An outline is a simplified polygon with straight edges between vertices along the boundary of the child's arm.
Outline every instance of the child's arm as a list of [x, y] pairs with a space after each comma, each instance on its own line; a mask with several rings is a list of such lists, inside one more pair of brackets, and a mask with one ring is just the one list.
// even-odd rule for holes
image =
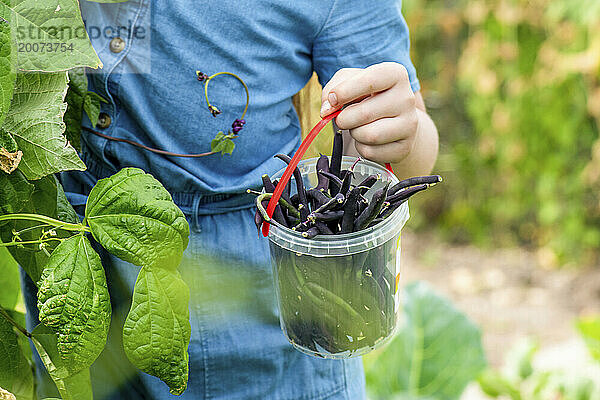
[[340, 69], [323, 88], [321, 116], [325, 116], [347, 104], [347, 106], [336, 119], [339, 129], [349, 129], [353, 144], [345, 148], [347, 154], [358, 154], [367, 159], [383, 163], [387, 162], [391, 163], [396, 174], [400, 179], [430, 173], [437, 157], [438, 149], [438, 134], [435, 125], [427, 113], [420, 92], [413, 93], [405, 67], [398, 63], [385, 62], [362, 69]]

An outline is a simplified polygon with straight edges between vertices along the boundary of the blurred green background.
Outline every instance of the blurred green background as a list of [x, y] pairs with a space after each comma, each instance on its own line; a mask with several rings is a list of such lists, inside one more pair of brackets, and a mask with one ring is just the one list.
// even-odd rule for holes
[[545, 0], [403, 0], [403, 10], [411, 31], [412, 57], [417, 68], [428, 110], [438, 127], [441, 141], [440, 157], [435, 170], [444, 176], [446, 183], [414, 200], [413, 227], [434, 227], [453, 243], [470, 243], [492, 247], [518, 245], [539, 249], [547, 266], [591, 264], [598, 260], [600, 245], [600, 146], [598, 131], [600, 112], [600, 2], [596, 0], [565, 1]]
[[[441, 146], [439, 158], [434, 172], [443, 175], [445, 183], [412, 200], [411, 227], [419, 230], [434, 229], [447, 242], [460, 244], [473, 243], [481, 247], [496, 248], [516, 245], [538, 251], [544, 267], [592, 265], [600, 259], [600, 145], [598, 131], [600, 111], [600, 0], [403, 0], [403, 11], [411, 32], [411, 56], [416, 67], [427, 107], [439, 130]], [[312, 109], [301, 117], [305, 131], [317, 121], [321, 92], [312, 81], [304, 90], [302, 110]], [[331, 152], [331, 135], [321, 135], [305, 157]]]

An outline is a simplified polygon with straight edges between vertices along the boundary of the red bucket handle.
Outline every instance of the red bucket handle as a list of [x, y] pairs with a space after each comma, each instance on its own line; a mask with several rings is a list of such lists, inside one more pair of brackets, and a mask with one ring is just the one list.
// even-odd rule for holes
[[[342, 111], [339, 110], [325, 117], [314, 126], [306, 137], [302, 142], [300, 146], [292, 158], [279, 181], [270, 199], [266, 210], [269, 217], [272, 218], [274, 210], [285, 187], [289, 181], [293, 172], [310, 145], [326, 125]], [[269, 233], [270, 224], [265, 221], [262, 227], [262, 232], [264, 237], [267, 237]], [[392, 166], [388, 163], [385, 164], [387, 170], [393, 173]]]

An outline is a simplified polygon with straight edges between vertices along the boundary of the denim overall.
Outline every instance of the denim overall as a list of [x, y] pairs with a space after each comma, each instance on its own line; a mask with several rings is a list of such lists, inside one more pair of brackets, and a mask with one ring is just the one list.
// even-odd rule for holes
[[[243, 193], [248, 188], [260, 188], [262, 174], [272, 174], [284, 166], [272, 156], [278, 153], [293, 154], [300, 142], [299, 122], [291, 101], [315, 70], [324, 85], [340, 67], [363, 67], [385, 61], [396, 61], [407, 67], [414, 92], [420, 88], [409, 54], [408, 29], [401, 14], [399, 1], [385, 0], [263, 1], [229, 0], [194, 2], [182, 0], [163, 1], [131, 0], [123, 3], [103, 4], [81, 0], [82, 13], [93, 44], [105, 67], [89, 72], [90, 88], [109, 101], [101, 107], [111, 122], [94, 128], [86, 118], [83, 124], [110, 136], [128, 139], [176, 153], [201, 153], [210, 150], [210, 141], [219, 130], [227, 131], [234, 119], [239, 118], [246, 101], [244, 89], [233, 77], [221, 76], [210, 82], [210, 101], [224, 112], [215, 118], [208, 111], [204, 97], [204, 85], [196, 80], [196, 69], [209, 75], [222, 71], [234, 72], [245, 80], [250, 90], [250, 105], [232, 155], [214, 155], [194, 159], [163, 156], [83, 132], [81, 156], [88, 171], [62, 173], [60, 178], [68, 197], [79, 214], [83, 214], [87, 194], [96, 181], [130, 165], [141, 168], [155, 176], [171, 192], [173, 199], [186, 215], [191, 228], [190, 242], [179, 270], [191, 291], [190, 313], [192, 333], [189, 348], [189, 383], [181, 399], [272, 399], [276, 400], [365, 399], [365, 388], [361, 359], [337, 360], [317, 359], [294, 350], [280, 331], [268, 249], [268, 239], [258, 236], [253, 221], [253, 198]], [[96, 244], [106, 270], [113, 310], [112, 326], [107, 346], [91, 369], [95, 399], [174, 399], [160, 380], [134, 369], [123, 353], [121, 339], [122, 324], [130, 306], [132, 290], [139, 268], [108, 254]], [[30, 280], [24, 279], [30, 329], [36, 324], [35, 289]], [[41, 370], [38, 395], [51, 396], [50, 385], [43, 384]]]

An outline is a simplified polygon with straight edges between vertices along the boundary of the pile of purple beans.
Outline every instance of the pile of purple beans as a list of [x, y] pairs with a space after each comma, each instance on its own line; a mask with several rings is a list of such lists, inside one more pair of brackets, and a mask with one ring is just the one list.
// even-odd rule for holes
[[[323, 357], [344, 357], [373, 349], [393, 332], [397, 317], [396, 295], [397, 291], [397, 240], [388, 240], [387, 242], [361, 252], [331, 257], [321, 257], [290, 251], [278, 246], [271, 246], [275, 280], [278, 291], [280, 316], [286, 337], [299, 349], [313, 355]], [[348, 169], [342, 170], [342, 135], [336, 133], [331, 158], [321, 154], [316, 163], [317, 184], [308, 188], [298, 167], [294, 172], [294, 182], [288, 182], [271, 217], [267, 216], [266, 208], [277, 184], [267, 175], [262, 176], [263, 192], [250, 192], [257, 195], [255, 221], [260, 232], [262, 223], [274, 221], [311, 239], [321, 235], [332, 235], [356, 232], [374, 226], [387, 218], [413, 195], [443, 180], [439, 175], [422, 176], [406, 179], [392, 185], [379, 174], [367, 175], [353, 171], [361, 159], [357, 159]], [[278, 158], [289, 164], [290, 156], [279, 154]]]
[[[354, 166], [362, 160], [357, 159], [353, 166], [346, 170], [341, 170], [343, 145], [341, 134], [335, 134], [331, 161], [327, 155], [321, 155], [316, 164], [318, 182], [314, 188], [306, 188], [300, 171], [297, 166], [293, 175], [297, 191], [291, 196], [291, 181], [287, 184], [275, 209], [272, 218], [283, 226], [302, 233], [305, 238], [313, 238], [319, 235], [330, 235], [354, 232], [373, 226], [387, 218], [402, 204], [415, 194], [442, 181], [441, 175], [433, 175], [414, 177], [403, 180], [390, 187], [389, 183], [376, 191], [369, 197], [365, 195], [374, 184], [382, 177], [378, 174], [369, 176], [353, 185]], [[255, 223], [259, 231], [263, 222], [272, 220], [265, 210], [278, 181], [272, 181], [268, 175], [262, 175], [263, 193], [257, 193]], [[279, 153], [275, 156], [289, 164], [291, 160], [289, 156]]]

